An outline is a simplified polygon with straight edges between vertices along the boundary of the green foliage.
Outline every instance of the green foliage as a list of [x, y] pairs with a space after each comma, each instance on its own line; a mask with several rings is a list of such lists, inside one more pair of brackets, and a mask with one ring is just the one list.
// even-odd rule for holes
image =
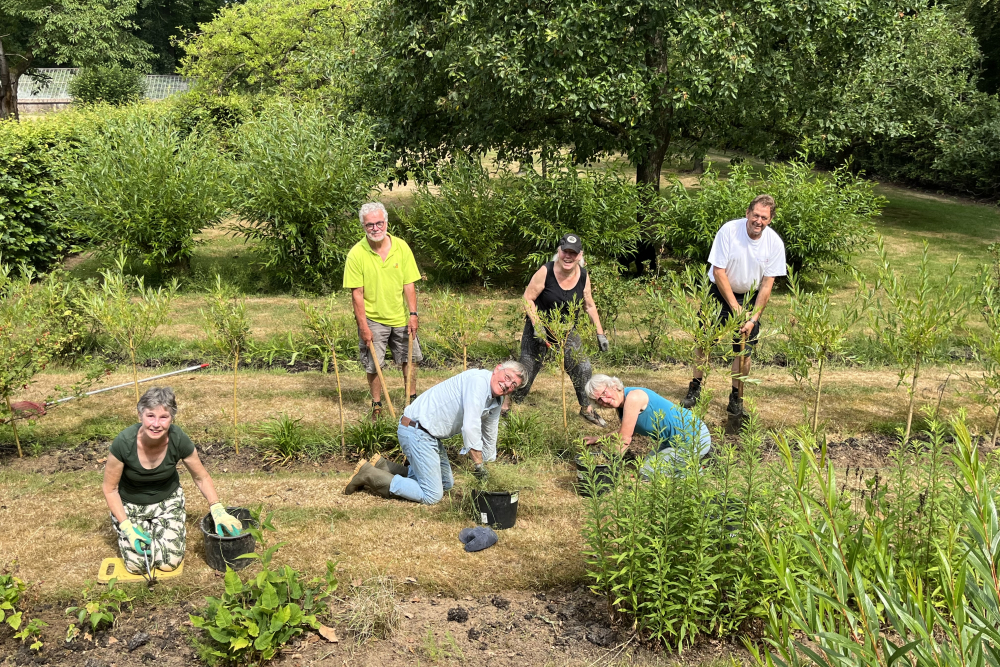
[[727, 636], [741, 631], [753, 620], [764, 618], [779, 595], [778, 579], [769, 572], [764, 543], [757, 529], [779, 540], [786, 534], [782, 478], [775, 474], [775, 465], [762, 462], [763, 431], [755, 414], [750, 417], [737, 444], [723, 440], [715, 445], [715, 461], [703, 469], [694, 452], [689, 452], [679, 470], [658, 468], [646, 482], [638, 472], [642, 462], [627, 462], [613, 453], [607, 456], [613, 485], [604, 494], [606, 482], [597, 474], [595, 457], [587, 451], [583, 456], [584, 512], [584, 553], [592, 590], [607, 597], [610, 611], [644, 638], [661, 641], [678, 648], [694, 643], [702, 634]]
[[280, 464], [284, 464], [304, 454], [309, 446], [309, 438], [301, 424], [302, 419], [294, 419], [286, 414], [282, 414], [278, 417], [269, 419], [262, 423], [257, 432], [261, 437], [258, 443], [258, 447], [265, 457], [276, 460]]
[[527, 460], [551, 455], [547, 429], [539, 416], [536, 412], [522, 409], [513, 409], [499, 422], [497, 441], [497, 455], [508, 457], [514, 462], [518, 463]]
[[345, 256], [362, 232], [357, 220], [357, 209], [370, 198], [385, 172], [385, 156], [375, 147], [371, 128], [361, 119], [349, 124], [336, 120], [317, 105], [276, 104], [259, 116], [243, 123], [232, 138], [237, 157], [235, 183], [236, 191], [235, 208], [243, 221], [238, 227], [248, 239], [258, 242], [258, 250], [265, 266], [273, 268], [281, 279], [292, 285], [331, 289], [335, 284], [334, 276], [341, 276]]
[[395, 210], [405, 235], [419, 254], [430, 260], [428, 270], [434, 275], [448, 281], [461, 282], [473, 281], [488, 284], [510, 278], [509, 273], [525, 254], [527, 247], [517, 232], [517, 200], [513, 193], [514, 177], [504, 168], [493, 179], [479, 161], [459, 152], [451, 162], [444, 164], [436, 174], [441, 185], [433, 191], [429, 182], [420, 183], [415, 193], [412, 206]]
[[916, 390], [922, 363], [964, 320], [967, 296], [967, 290], [957, 283], [958, 257], [943, 278], [931, 275], [928, 244], [924, 242], [922, 255], [915, 280], [897, 272], [889, 259], [883, 240], [880, 236], [878, 242], [879, 264], [877, 282], [871, 286], [859, 277], [866, 312], [874, 335], [891, 355], [899, 368], [899, 385], [910, 376], [908, 417], [903, 442], [907, 441], [910, 435]]
[[464, 371], [468, 368], [468, 349], [478, 341], [488, 329], [494, 313], [494, 306], [488, 303], [476, 305], [466, 301], [464, 296], [445, 292], [432, 301], [435, 319], [434, 334], [434, 342], [452, 359], [462, 358]]
[[[658, 307], [665, 309], [672, 324], [683, 333], [683, 337], [669, 341], [671, 354], [703, 373], [706, 378], [714, 371], [709, 357], [713, 352], [720, 355], [727, 362], [733, 358], [732, 343], [734, 336], [746, 322], [752, 308], [750, 303], [742, 304], [744, 310], [725, 319], [721, 318], [722, 305], [710, 292], [712, 285], [703, 266], [685, 268], [683, 272], [671, 274], [668, 286], [669, 301], [659, 296], [659, 301], [666, 303]], [[701, 396], [696, 410], [703, 412], [711, 401], [711, 393], [707, 386], [707, 381], [703, 380]]]
[[146, 93], [146, 76], [141, 72], [124, 68], [117, 64], [104, 66], [84, 67], [71, 80], [68, 87], [68, 92], [75, 102], [82, 104], [95, 104], [104, 103], [117, 106], [139, 102]]
[[991, 439], [991, 443], [995, 446], [1000, 428], [1000, 244], [990, 244], [989, 249], [993, 259], [992, 266], [984, 266], [977, 281], [979, 287], [976, 302], [977, 308], [985, 326], [985, 334], [980, 334], [975, 332], [971, 333], [977, 360], [983, 369], [981, 374], [965, 374], [966, 380], [972, 385], [976, 399], [991, 408], [996, 414]]
[[260, 523], [261, 528], [248, 528], [264, 549], [263, 553], [248, 554], [240, 557], [260, 560], [261, 569], [256, 575], [244, 578], [228, 567], [225, 576], [225, 591], [220, 598], [206, 597], [206, 608], [202, 616], [189, 615], [194, 627], [202, 629], [209, 640], [209, 655], [226, 664], [243, 665], [259, 665], [272, 659], [289, 640], [309, 629], [319, 630], [320, 624], [316, 615], [326, 611], [326, 601], [338, 588], [334, 562], [327, 561], [326, 577], [304, 581], [297, 570], [287, 565], [280, 568], [272, 564], [273, 556], [285, 542], [268, 546], [263, 536], [263, 530], [273, 530], [270, 515]]
[[14, 638], [23, 642], [32, 641], [29, 647], [32, 650], [39, 651], [43, 648], [44, 644], [41, 640], [41, 632], [44, 627], [48, 627], [48, 623], [36, 618], [32, 618], [27, 623], [23, 625], [19, 631], [14, 634]]
[[725, 221], [745, 217], [748, 205], [757, 194], [768, 193], [775, 198], [777, 205], [772, 225], [784, 242], [787, 262], [796, 271], [814, 271], [829, 265], [846, 264], [853, 255], [866, 247], [872, 232], [872, 219], [878, 215], [886, 200], [874, 194], [873, 184], [854, 175], [845, 167], [840, 167], [827, 176], [816, 174], [812, 165], [802, 160], [784, 164], [771, 164], [760, 181], [756, 181], [747, 162], [734, 166], [726, 180], [721, 180], [717, 172], [710, 168], [702, 178], [700, 189], [688, 191], [678, 180], [666, 196], [660, 212], [661, 222], [659, 234], [671, 253], [689, 261], [703, 262], [707, 258], [716, 233]]
[[67, 164], [58, 194], [60, 211], [107, 256], [125, 252], [130, 258], [159, 269], [187, 267], [195, 244], [193, 235], [219, 221], [228, 204], [229, 188], [218, 148], [210, 138], [198, 132], [183, 135], [166, 113], [148, 105], [131, 107], [126, 111], [109, 115], [96, 131], [88, 132], [83, 140], [87, 158]]
[[367, 419], [361, 420], [347, 427], [345, 434], [346, 445], [350, 453], [360, 458], [370, 459], [375, 453], [380, 453], [385, 457], [390, 458], [400, 451], [396, 430], [397, 425], [395, 421], [382, 417], [373, 422]]
[[21, 595], [26, 591], [27, 585], [20, 579], [9, 573], [0, 573], [0, 622], [8, 625], [12, 630], [16, 631], [20, 628], [24, 612], [17, 610]]
[[60, 182], [64, 162], [76, 160], [80, 130], [76, 116], [59, 114], [29, 123], [0, 122], [0, 236], [3, 240], [3, 259], [16, 267], [24, 264], [37, 271], [44, 271], [74, 249], [78, 239], [58, 215], [53, 199]]
[[328, 372], [328, 365], [331, 358], [335, 358], [339, 348], [342, 355], [350, 352], [351, 344], [357, 331], [356, 319], [349, 313], [335, 313], [338, 296], [336, 293], [330, 295], [324, 310], [300, 301], [299, 308], [306, 318], [304, 323], [306, 347], [318, 353], [323, 362], [323, 373]]
[[[844, 307], [834, 308], [831, 303], [832, 288], [828, 286], [828, 276], [824, 275], [822, 281], [817, 290], [810, 292], [804, 288], [798, 275], [794, 271], [789, 274], [790, 302], [790, 317], [781, 327], [787, 339], [783, 348], [790, 372], [797, 383], [801, 384], [804, 380], [815, 393], [812, 426], [814, 433], [818, 428], [824, 364], [833, 357], [845, 357], [848, 332], [862, 315], [856, 304], [848, 304]], [[818, 366], [814, 384], [812, 374], [814, 360]]]
[[[771, 570], [780, 583], [782, 601], [768, 612], [764, 651], [751, 647], [760, 665], [787, 667], [822, 664], [838, 667], [872, 667], [900, 662], [921, 667], [997, 664], [995, 647], [1000, 640], [998, 607], [1000, 603], [995, 545], [1000, 538], [996, 494], [962, 419], [953, 420], [955, 451], [952, 458], [958, 473], [953, 480], [964, 497], [963, 525], [928, 545], [931, 567], [925, 568], [899, 560], [893, 541], [875, 515], [862, 522], [844, 512], [833, 464], [813, 452], [812, 443], [802, 442], [794, 455], [786, 438], [777, 439], [781, 457], [793, 483], [795, 534], [793, 539], [779, 540], [760, 531], [766, 541]], [[791, 566], [790, 552], [809, 554], [809, 566], [805, 571]], [[868, 560], [870, 568], [859, 567], [859, 560]]]
[[114, 623], [116, 615], [121, 613], [123, 605], [130, 603], [134, 598], [125, 591], [116, 587], [117, 579], [112, 579], [106, 586], [98, 584], [92, 581], [88, 581], [83, 589], [81, 605], [66, 608], [66, 614], [74, 615], [81, 626], [89, 622], [92, 631], [110, 626]]
[[507, 283], [522, 279], [550, 259], [560, 237], [572, 231], [580, 236], [587, 256], [600, 260], [613, 259], [634, 251], [640, 236], [637, 214], [641, 207], [639, 190], [615, 172], [591, 170], [581, 172], [569, 157], [542, 176], [532, 169], [517, 177], [504, 167], [493, 178], [478, 161], [460, 154], [433, 174], [440, 183], [437, 194], [427, 182], [419, 185], [412, 208], [395, 211], [417, 251], [428, 257], [435, 273], [447, 281], [475, 281], [482, 284]]
[[591, 281], [592, 295], [605, 331], [612, 331], [617, 333], [617, 322], [623, 310], [628, 313], [628, 302], [636, 290], [634, 284], [622, 277], [622, 266], [616, 261], [609, 261], [594, 264], [588, 263], [587, 268]]
[[246, 3], [225, 4], [212, 21], [201, 23], [196, 32], [188, 30], [178, 44], [186, 50], [181, 69], [183, 74], [199, 79], [201, 85], [217, 94], [232, 91], [242, 93], [279, 93], [307, 96], [318, 92], [332, 101], [339, 101], [351, 88], [343, 70], [351, 50], [358, 47], [357, 26], [366, 13], [366, 1], [333, 5], [323, 0], [248, 0]]
[[[581, 161], [606, 153], [627, 154], [641, 183], [658, 184], [663, 159], [675, 155], [701, 155], [725, 136], [760, 151], [774, 150], [774, 142], [794, 145], [805, 135], [845, 134], [836, 112], [845, 108], [842, 90], [876, 49], [892, 47], [907, 5], [891, 1], [855, 6], [832, 0], [813, 2], [808, 11], [779, 1], [705, 3], [693, 0], [639, 6], [628, 0], [602, 0], [585, 4], [568, 0], [488, 1], [401, 0], [377, 4], [374, 31], [380, 38], [362, 90], [367, 105], [381, 118], [387, 142], [401, 152], [401, 172], [458, 151], [481, 152], [496, 148], [500, 160], [525, 158], [531, 150], [550, 154], [552, 146], [571, 146]], [[839, 26], [837, 30], [816, 30], [817, 25]]]
[[139, 401], [139, 392], [136, 354], [139, 348], [150, 339], [158, 326], [163, 323], [169, 313], [170, 304], [177, 290], [177, 283], [175, 279], [166, 289], [146, 287], [142, 276], [126, 276], [124, 272], [126, 259], [121, 254], [116, 261], [116, 268], [102, 271], [103, 280], [98, 288], [89, 285], [81, 291], [81, 306], [86, 314], [123, 354], [127, 354], [132, 365], [135, 388], [135, 399]]
[[644, 225], [639, 222], [645, 212], [643, 190], [628, 182], [620, 172], [613, 169], [581, 170], [569, 155], [548, 168], [544, 177], [532, 169], [523, 177], [516, 180], [518, 208], [516, 218], [519, 235], [529, 243], [532, 252], [525, 260], [530, 271], [550, 260], [560, 238], [571, 231], [581, 238], [586, 256], [599, 261], [613, 260], [635, 252]]

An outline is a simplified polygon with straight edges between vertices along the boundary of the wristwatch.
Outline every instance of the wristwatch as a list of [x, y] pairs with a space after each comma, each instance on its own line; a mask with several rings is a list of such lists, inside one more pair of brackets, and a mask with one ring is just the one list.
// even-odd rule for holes
[[418, 316], [418, 313], [414, 311], [410, 311], [409, 314], [411, 316]]

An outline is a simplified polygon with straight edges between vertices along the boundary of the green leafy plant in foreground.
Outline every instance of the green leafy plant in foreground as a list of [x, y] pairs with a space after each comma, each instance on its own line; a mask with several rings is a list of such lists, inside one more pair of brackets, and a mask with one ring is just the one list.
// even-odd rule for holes
[[[112, 579], [106, 587], [91, 581], [87, 582], [82, 592], [82, 601], [80, 606], [73, 606], [66, 609], [67, 614], [74, 615], [81, 626], [89, 622], [92, 631], [112, 625], [117, 614], [121, 613], [122, 606], [131, 602], [135, 598], [120, 588], [116, 587], [117, 579]], [[69, 640], [69, 632], [66, 639]]]
[[22, 622], [23, 612], [18, 610], [21, 595], [27, 589], [27, 585], [20, 579], [9, 573], [1, 573], [0, 578], [0, 623], [5, 623], [13, 630], [17, 631], [20, 627]]
[[280, 464], [286, 463], [305, 452], [309, 444], [309, 437], [301, 426], [301, 419], [294, 419], [285, 413], [277, 417], [267, 420], [259, 427], [258, 432], [262, 436], [258, 446], [268, 458], [277, 459]]
[[261, 568], [257, 574], [244, 579], [231, 568], [227, 568], [224, 594], [219, 598], [207, 597], [204, 616], [190, 615], [191, 624], [205, 632], [210, 641], [202, 655], [224, 664], [259, 665], [272, 659], [291, 638], [311, 629], [318, 630], [321, 626], [316, 614], [326, 612], [326, 600], [337, 590], [336, 563], [327, 561], [326, 578], [314, 578], [305, 583], [298, 571], [288, 565], [277, 567], [273, 565], [274, 554], [286, 543], [282, 542], [268, 546], [264, 537], [264, 530], [274, 530], [270, 515], [260, 521], [261, 513], [258, 509], [254, 514], [260, 526], [246, 528], [264, 548], [263, 553], [240, 556], [259, 560]]
[[[764, 650], [747, 642], [759, 665], [770, 667], [804, 667], [809, 664], [830, 667], [889, 667], [894, 664], [924, 667], [997, 666], [1000, 662], [1000, 589], [998, 543], [1000, 532], [996, 494], [962, 417], [952, 420], [956, 448], [952, 458], [957, 470], [955, 484], [965, 491], [965, 505], [961, 537], [952, 534], [962, 556], [956, 565], [943, 548], [936, 549], [936, 566], [927, 573], [934, 578], [929, 582], [904, 563], [897, 562], [886, 534], [870, 523], [855, 525], [843, 521], [837, 477], [832, 463], [816, 456], [811, 446], [800, 446], [794, 455], [788, 439], [777, 439], [781, 457], [794, 482], [796, 536], [791, 540], [779, 540], [759, 531], [767, 546], [771, 568], [783, 591], [783, 603], [769, 610]], [[788, 561], [792, 550], [804, 551], [812, 562], [807, 575]], [[854, 563], [861, 552], [866, 552], [876, 566], [867, 574]]]
[[348, 427], [346, 431], [346, 446], [361, 458], [369, 458], [377, 452], [390, 457], [399, 452], [399, 445], [396, 430], [396, 422], [387, 418], [380, 418], [373, 422], [365, 419]]
[[44, 644], [41, 639], [41, 632], [44, 627], [48, 627], [49, 624], [39, 619], [30, 619], [20, 630], [14, 634], [14, 637], [24, 642], [29, 640], [33, 640], [29, 647], [31, 650], [40, 651]]

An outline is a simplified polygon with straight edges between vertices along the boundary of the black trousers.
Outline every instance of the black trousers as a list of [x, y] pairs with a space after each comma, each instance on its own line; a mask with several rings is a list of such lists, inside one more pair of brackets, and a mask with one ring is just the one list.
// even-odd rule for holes
[[[526, 320], [521, 341], [520, 363], [525, 366], [527, 373], [523, 385], [512, 394], [512, 400], [521, 403], [529, 392], [535, 378], [541, 369], [549, 349], [543, 341], [536, 337], [530, 320]], [[590, 401], [584, 390], [586, 383], [591, 379], [592, 367], [589, 359], [582, 355], [582, 341], [574, 331], [568, 338], [564, 356], [565, 369], [570, 377], [575, 390], [578, 402], [581, 407], [589, 405]]]

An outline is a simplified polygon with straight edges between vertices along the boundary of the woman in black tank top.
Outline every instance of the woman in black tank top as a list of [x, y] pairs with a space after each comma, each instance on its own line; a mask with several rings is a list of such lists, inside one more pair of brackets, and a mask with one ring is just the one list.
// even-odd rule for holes
[[[583, 264], [582, 244], [576, 234], [567, 234], [561, 239], [555, 258], [539, 269], [533, 276], [524, 293], [526, 319], [521, 341], [520, 361], [528, 370], [522, 386], [512, 395], [513, 401], [521, 402], [529, 392], [533, 382], [552, 343], [538, 321], [537, 313], [562, 308], [574, 301], [578, 301], [595, 325], [600, 349], [606, 352], [608, 344], [592, 294], [589, 275]], [[565, 351], [565, 369], [572, 380], [581, 409], [581, 417], [602, 428], [606, 424], [595, 411], [584, 390], [592, 371], [590, 361], [581, 354], [582, 343], [575, 331], [568, 339]], [[510, 403], [505, 402], [503, 412], [509, 411]]]

